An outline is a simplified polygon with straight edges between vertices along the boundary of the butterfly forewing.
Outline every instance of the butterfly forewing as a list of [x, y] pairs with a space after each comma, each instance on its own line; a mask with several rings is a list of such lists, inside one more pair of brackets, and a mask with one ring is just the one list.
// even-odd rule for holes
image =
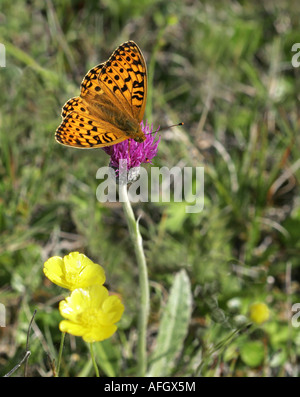
[[143, 119], [145, 108], [147, 93], [147, 72], [145, 60], [138, 46], [134, 42], [130, 41], [121, 45], [112, 55], [100, 71], [99, 76], [100, 85], [104, 86], [110, 93], [110, 95], [117, 99], [131, 116], [139, 122]]
[[[81, 90], [80, 97], [69, 99], [63, 107], [62, 114], [63, 121], [56, 131], [55, 137], [58, 142], [72, 147], [87, 148], [109, 146], [120, 142], [131, 137], [135, 139], [136, 130], [143, 118], [145, 108], [147, 92], [147, 75], [146, 64], [142, 54], [138, 47], [132, 40], [118, 47], [107, 62], [92, 68], [86, 75], [81, 84]], [[132, 133], [128, 130], [127, 125], [132, 126]], [[145, 139], [142, 133], [139, 141]]]

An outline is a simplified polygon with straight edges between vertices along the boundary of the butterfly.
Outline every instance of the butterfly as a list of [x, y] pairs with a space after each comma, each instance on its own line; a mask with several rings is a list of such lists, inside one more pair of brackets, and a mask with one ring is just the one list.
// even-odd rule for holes
[[146, 138], [140, 126], [145, 111], [147, 92], [147, 68], [142, 52], [134, 41], [127, 41], [118, 47], [107, 61], [94, 67], [87, 73], [82, 82], [80, 96], [72, 98], [66, 102], [62, 109], [62, 121], [55, 134], [56, 141], [64, 145], [80, 148], [93, 148], [110, 146], [130, 138], [142, 143]]

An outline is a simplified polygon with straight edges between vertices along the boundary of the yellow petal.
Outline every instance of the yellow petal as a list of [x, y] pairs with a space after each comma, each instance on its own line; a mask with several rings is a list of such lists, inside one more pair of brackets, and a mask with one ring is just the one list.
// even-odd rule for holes
[[79, 289], [77, 289], [72, 292], [70, 296], [63, 300], [59, 303], [59, 310], [62, 316], [68, 319], [76, 322], [77, 320], [77, 316], [88, 309], [90, 305], [90, 301], [89, 299], [85, 299], [88, 295], [88, 294], [85, 290]]
[[98, 285], [93, 285], [87, 288], [87, 290], [89, 295], [90, 301], [91, 306], [99, 309], [99, 307], [100, 309], [105, 301], [109, 296], [108, 290], [104, 287], [100, 288], [99, 287]]
[[113, 323], [118, 322], [121, 318], [124, 311], [124, 306], [121, 302], [119, 298], [116, 296], [109, 296], [104, 302], [102, 306], [102, 309], [104, 314], [106, 318], [106, 322], [109, 323]]
[[93, 285], [86, 288], [80, 288], [72, 291], [71, 295], [64, 300], [60, 302], [59, 307], [60, 313], [65, 319], [60, 324], [60, 328], [63, 332], [67, 332], [76, 336], [82, 336], [84, 340], [90, 342], [103, 340], [109, 338], [117, 329], [115, 322], [119, 321], [124, 311], [124, 307], [120, 300], [117, 296], [109, 296], [107, 289], [100, 285]]
[[59, 325], [59, 328], [61, 332], [63, 332], [71, 334], [75, 336], [81, 336], [86, 332], [85, 328], [81, 327], [83, 326], [67, 320], [62, 320]]
[[117, 329], [117, 325], [110, 325], [108, 326], [102, 326], [87, 330], [85, 334], [84, 332], [83, 339], [87, 342], [91, 342], [102, 341], [109, 338], [115, 333]]
[[73, 252], [63, 258], [55, 256], [46, 261], [44, 265], [44, 273], [52, 282], [64, 288], [71, 290], [71, 291], [78, 288], [84, 288], [94, 284], [104, 285], [105, 279], [105, 274], [104, 270], [100, 265], [96, 264], [83, 254], [77, 252]]
[[258, 324], [261, 324], [269, 319], [270, 315], [270, 312], [268, 307], [266, 304], [257, 302], [259, 303], [253, 303], [250, 307], [249, 312], [249, 316], [252, 321]]
[[43, 270], [46, 277], [55, 284], [60, 286], [64, 288], [69, 288], [69, 286], [65, 279], [64, 274], [64, 262], [62, 258], [57, 256], [54, 256], [49, 259], [44, 263], [44, 267]]

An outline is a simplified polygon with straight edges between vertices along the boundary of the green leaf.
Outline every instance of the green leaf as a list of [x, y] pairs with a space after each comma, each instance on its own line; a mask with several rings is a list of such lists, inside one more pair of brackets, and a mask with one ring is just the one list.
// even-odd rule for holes
[[175, 363], [175, 360], [182, 348], [185, 337], [187, 333], [191, 315], [192, 299], [190, 282], [186, 272], [183, 270], [176, 274], [174, 280], [167, 303], [163, 312], [158, 333], [156, 348], [152, 360], [153, 363], [149, 371], [148, 376], [169, 376]]
[[186, 218], [190, 215], [186, 213], [186, 203], [173, 203], [167, 207], [167, 218], [165, 221], [165, 226], [168, 231], [173, 232], [177, 232], [181, 230], [182, 230], [183, 224], [186, 219]]
[[101, 370], [106, 376], [111, 377], [116, 377], [119, 370], [118, 366], [120, 362], [120, 349], [112, 343], [111, 339], [108, 339], [101, 342], [94, 343], [96, 359], [99, 366]]
[[240, 348], [240, 355], [243, 362], [247, 365], [251, 367], [256, 367], [262, 364], [262, 363], [264, 359], [265, 352], [264, 351], [264, 346], [262, 342], [260, 341], [250, 341], [243, 343], [243, 344]]
[[288, 355], [286, 350], [281, 350], [279, 351], [274, 353], [274, 354], [270, 360], [270, 367], [273, 368], [280, 367], [286, 363], [288, 359]]

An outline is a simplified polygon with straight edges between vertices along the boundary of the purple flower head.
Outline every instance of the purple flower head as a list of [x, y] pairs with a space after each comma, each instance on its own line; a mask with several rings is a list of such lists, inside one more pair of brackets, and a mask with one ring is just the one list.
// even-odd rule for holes
[[132, 168], [139, 167], [143, 163], [148, 163], [152, 164], [151, 160], [157, 155], [158, 145], [160, 141], [160, 137], [155, 141], [157, 135], [157, 131], [152, 136], [153, 125], [146, 124], [145, 126], [143, 122], [141, 122], [141, 127], [146, 137], [145, 141], [141, 143], [136, 142], [134, 139], [128, 139], [124, 141], [108, 147], [103, 148], [104, 151], [111, 156], [109, 165], [116, 170], [117, 176], [119, 172], [119, 165], [120, 160], [127, 160], [127, 172]]

